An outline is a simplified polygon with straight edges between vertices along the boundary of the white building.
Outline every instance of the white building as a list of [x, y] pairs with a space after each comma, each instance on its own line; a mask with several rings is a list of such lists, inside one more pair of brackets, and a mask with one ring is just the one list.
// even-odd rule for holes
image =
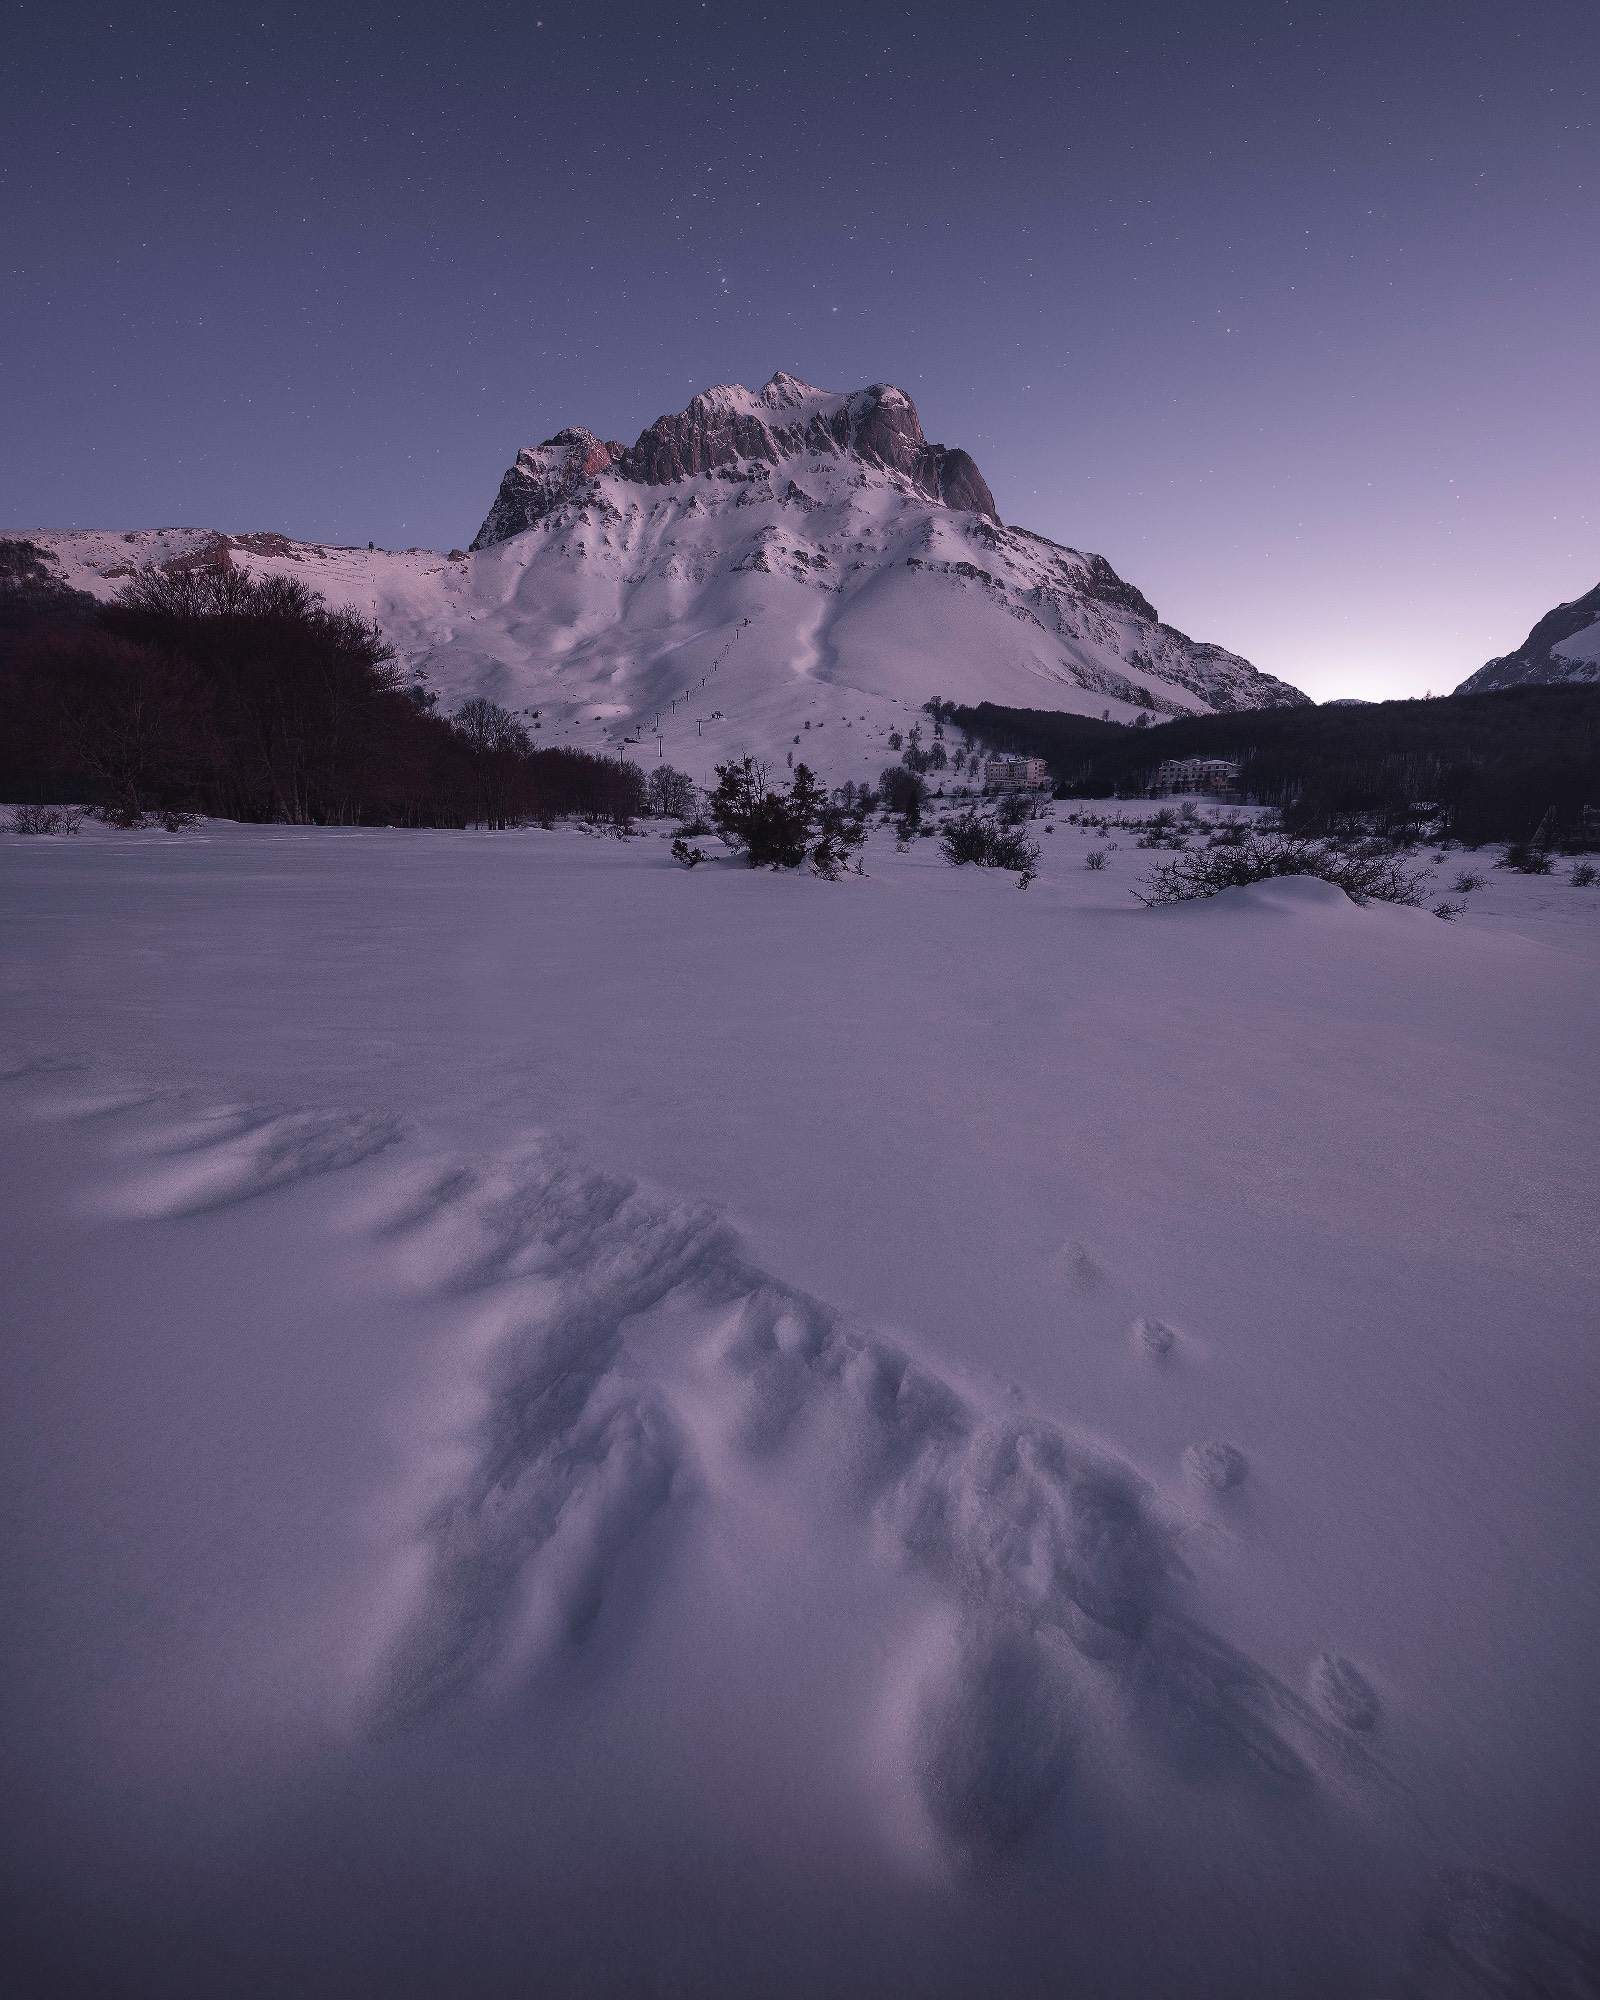
[[1007, 791], [1053, 789], [1053, 781], [1044, 758], [1024, 756], [987, 757], [984, 766], [984, 785], [986, 791]]
[[1237, 784], [1241, 767], [1237, 761], [1219, 758], [1166, 759], [1156, 768], [1155, 789], [1160, 792], [1200, 791], [1221, 792], [1230, 790]]

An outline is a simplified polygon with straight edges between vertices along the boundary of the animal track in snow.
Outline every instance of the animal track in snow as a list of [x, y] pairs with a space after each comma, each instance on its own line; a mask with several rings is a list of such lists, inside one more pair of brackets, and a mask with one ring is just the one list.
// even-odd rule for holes
[[1059, 1262], [1064, 1268], [1069, 1283], [1078, 1291], [1086, 1296], [1096, 1295], [1103, 1290], [1108, 1282], [1108, 1275], [1104, 1267], [1085, 1244], [1077, 1241], [1070, 1241], [1063, 1245], [1059, 1255]]
[[1249, 1466], [1245, 1454], [1232, 1444], [1219, 1440], [1208, 1440], [1192, 1444], [1182, 1453], [1186, 1471], [1195, 1483], [1216, 1490], [1226, 1490], [1238, 1486], [1244, 1479]]
[[1139, 1317], [1132, 1323], [1131, 1334], [1137, 1352], [1149, 1360], [1164, 1361], [1172, 1355], [1176, 1340], [1175, 1332], [1166, 1322], [1154, 1317]]

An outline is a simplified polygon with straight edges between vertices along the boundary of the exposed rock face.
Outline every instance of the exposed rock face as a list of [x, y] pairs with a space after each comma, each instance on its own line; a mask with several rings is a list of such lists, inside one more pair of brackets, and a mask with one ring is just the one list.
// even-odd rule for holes
[[593, 478], [609, 470], [625, 451], [619, 442], [601, 440], [585, 428], [564, 429], [538, 447], [522, 448], [513, 467], [506, 472], [494, 503], [471, 547], [477, 549], [512, 538], [579, 492]]
[[606, 472], [642, 485], [664, 485], [701, 474], [770, 467], [807, 454], [855, 459], [900, 474], [916, 493], [954, 509], [998, 520], [993, 496], [969, 453], [925, 440], [913, 400], [900, 389], [881, 383], [847, 396], [822, 392], [780, 371], [757, 396], [734, 384], [697, 395], [682, 412], [658, 418], [629, 449], [579, 428], [564, 430], [536, 449], [525, 448], [505, 476], [495, 502], [471, 547], [478, 550], [521, 533], [578, 493], [588, 481]]
[[60, 559], [54, 550], [29, 538], [0, 538], [0, 655], [5, 652], [10, 634], [27, 628], [32, 619], [43, 614], [58, 615], [75, 611], [89, 616], [96, 608], [95, 599], [69, 587], [61, 572]]
[[1455, 689], [1456, 694], [1479, 693], [1529, 684], [1600, 681], [1600, 644], [1591, 643], [1574, 648], [1563, 646], [1600, 625], [1600, 584], [1580, 598], [1555, 607], [1535, 624], [1523, 645], [1512, 653], [1489, 661]]

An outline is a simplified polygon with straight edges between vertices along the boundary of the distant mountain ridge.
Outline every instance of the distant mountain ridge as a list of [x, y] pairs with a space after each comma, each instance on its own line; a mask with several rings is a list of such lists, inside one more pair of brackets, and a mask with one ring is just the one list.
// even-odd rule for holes
[[930, 697], [1090, 714], [1122, 722], [1309, 703], [1299, 690], [1161, 620], [1151, 602], [1104, 559], [1001, 522], [992, 493], [969, 453], [927, 440], [912, 398], [887, 383], [835, 394], [780, 372], [759, 391], [720, 385], [649, 426], [631, 447], [576, 427], [517, 454], [469, 551], [356, 549], [214, 530], [34, 531], [29, 538], [71, 587], [109, 598], [140, 564], [223, 564], [302, 577], [328, 600], [376, 619], [405, 667], [448, 709], [480, 694], [525, 714], [541, 740], [677, 763], [701, 781], [726, 756], [804, 760], [832, 782], [875, 777]]
[[1553, 608], [1534, 625], [1523, 645], [1513, 652], [1489, 661], [1459, 685], [1456, 694], [1479, 693], [1524, 685], [1600, 681], [1600, 584], [1581, 597]]

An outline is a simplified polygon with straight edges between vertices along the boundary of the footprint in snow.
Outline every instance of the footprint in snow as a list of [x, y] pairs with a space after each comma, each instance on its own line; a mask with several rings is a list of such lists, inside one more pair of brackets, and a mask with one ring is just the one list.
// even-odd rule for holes
[[1236, 1487], [1244, 1480], [1248, 1467], [1248, 1462], [1243, 1452], [1233, 1445], [1220, 1440], [1207, 1440], [1192, 1444], [1184, 1451], [1183, 1460], [1186, 1471], [1197, 1484], [1219, 1491]]
[[1176, 1342], [1175, 1330], [1161, 1319], [1153, 1317], [1140, 1317], [1133, 1322], [1131, 1332], [1136, 1351], [1146, 1358], [1155, 1361], [1163, 1361], [1171, 1358]]
[[1108, 1281], [1108, 1273], [1084, 1243], [1070, 1240], [1061, 1247], [1059, 1259], [1073, 1288], [1085, 1296], [1093, 1296], [1104, 1289]]

